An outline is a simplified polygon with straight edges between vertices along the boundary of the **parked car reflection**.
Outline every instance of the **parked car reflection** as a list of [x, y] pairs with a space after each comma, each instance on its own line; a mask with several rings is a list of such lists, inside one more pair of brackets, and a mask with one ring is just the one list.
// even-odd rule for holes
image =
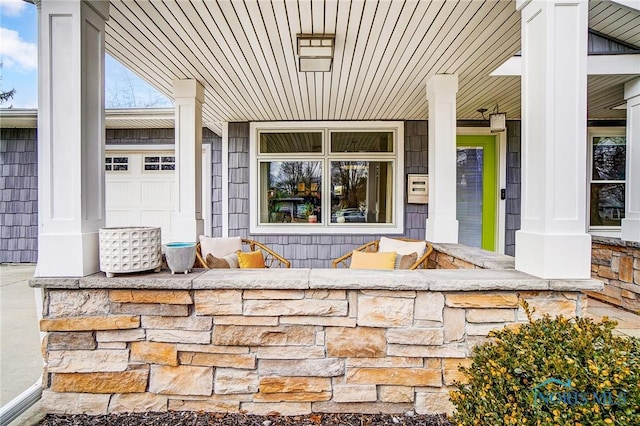
[[339, 222], [338, 217], [344, 217], [344, 222], [355, 223], [362, 223], [366, 221], [365, 213], [359, 209], [355, 208], [348, 208], [332, 213], [331, 218], [331, 222], [335, 223]]

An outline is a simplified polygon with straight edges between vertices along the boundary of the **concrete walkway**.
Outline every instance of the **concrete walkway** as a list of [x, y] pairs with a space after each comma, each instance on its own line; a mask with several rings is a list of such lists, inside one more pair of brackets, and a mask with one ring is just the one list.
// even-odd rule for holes
[[[28, 286], [28, 280], [33, 276], [35, 265], [0, 265], [0, 359], [1, 363], [0, 378], [1, 391], [0, 405], [4, 405], [36, 382], [42, 373], [42, 362], [34, 290]], [[588, 317], [598, 320], [605, 316], [618, 322], [616, 333], [640, 338], [640, 316], [630, 312], [619, 309], [600, 301], [590, 299], [588, 306]], [[43, 416], [39, 409], [39, 404], [37, 404], [13, 422], [10, 426], [29, 426], [37, 424]]]
[[[33, 277], [35, 266], [22, 264], [20, 265], [0, 265], [0, 406], [4, 405], [35, 383], [41, 377], [43, 366], [40, 347], [40, 337], [36, 309], [35, 291], [28, 286], [28, 280]], [[36, 424], [42, 416], [38, 412], [37, 406], [33, 408], [10, 424], [13, 425], [29, 425]]]

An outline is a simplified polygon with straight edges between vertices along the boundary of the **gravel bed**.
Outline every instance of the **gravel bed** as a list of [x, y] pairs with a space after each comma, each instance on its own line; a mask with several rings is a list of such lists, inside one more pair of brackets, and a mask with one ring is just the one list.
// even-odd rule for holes
[[445, 415], [409, 415], [387, 414], [315, 414], [300, 416], [264, 416], [241, 414], [236, 413], [230, 414], [191, 412], [149, 412], [145, 413], [134, 413], [99, 415], [60, 415], [48, 414], [38, 425], [43, 426], [91, 426], [114, 425], [135, 426], [139, 425], [152, 426], [300, 426], [452, 426]]

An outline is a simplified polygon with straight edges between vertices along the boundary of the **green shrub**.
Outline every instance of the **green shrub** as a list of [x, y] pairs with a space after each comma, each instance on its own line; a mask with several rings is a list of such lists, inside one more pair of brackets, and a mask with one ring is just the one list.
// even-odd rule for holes
[[601, 323], [582, 318], [568, 319], [561, 317], [552, 318], [548, 315], [533, 322], [527, 305], [523, 303], [531, 322], [516, 329], [505, 328], [490, 334], [493, 339], [475, 348], [472, 357], [472, 366], [461, 369], [468, 384], [455, 383], [456, 389], [449, 394], [457, 411], [453, 415], [453, 424], [462, 426], [475, 425], [491, 426], [500, 425], [571, 425], [575, 426], [600, 425], [640, 425], [640, 339], [614, 336], [612, 331], [616, 323], [605, 318]]

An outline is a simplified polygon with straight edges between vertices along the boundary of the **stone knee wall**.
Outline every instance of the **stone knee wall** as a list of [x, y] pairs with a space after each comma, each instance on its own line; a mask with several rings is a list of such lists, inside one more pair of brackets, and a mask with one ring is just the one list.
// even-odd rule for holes
[[584, 295], [557, 291], [516, 292], [512, 291], [460, 292], [365, 290], [361, 289], [241, 290], [45, 289], [44, 316], [40, 327], [46, 334], [42, 347], [46, 363], [42, 407], [48, 413], [101, 413], [181, 410], [295, 415], [316, 412], [393, 412], [441, 413], [453, 410], [447, 394], [454, 381], [461, 379], [458, 364], [468, 365], [472, 346], [485, 340], [490, 330], [514, 325], [527, 320], [518, 303], [523, 298], [540, 314], [547, 313], [575, 316], [584, 313]]
[[589, 296], [611, 303], [628, 310], [636, 312], [640, 311], [640, 244], [613, 239], [607, 239], [593, 236], [592, 245], [592, 277], [604, 281], [604, 290], [600, 292], [589, 292]]

